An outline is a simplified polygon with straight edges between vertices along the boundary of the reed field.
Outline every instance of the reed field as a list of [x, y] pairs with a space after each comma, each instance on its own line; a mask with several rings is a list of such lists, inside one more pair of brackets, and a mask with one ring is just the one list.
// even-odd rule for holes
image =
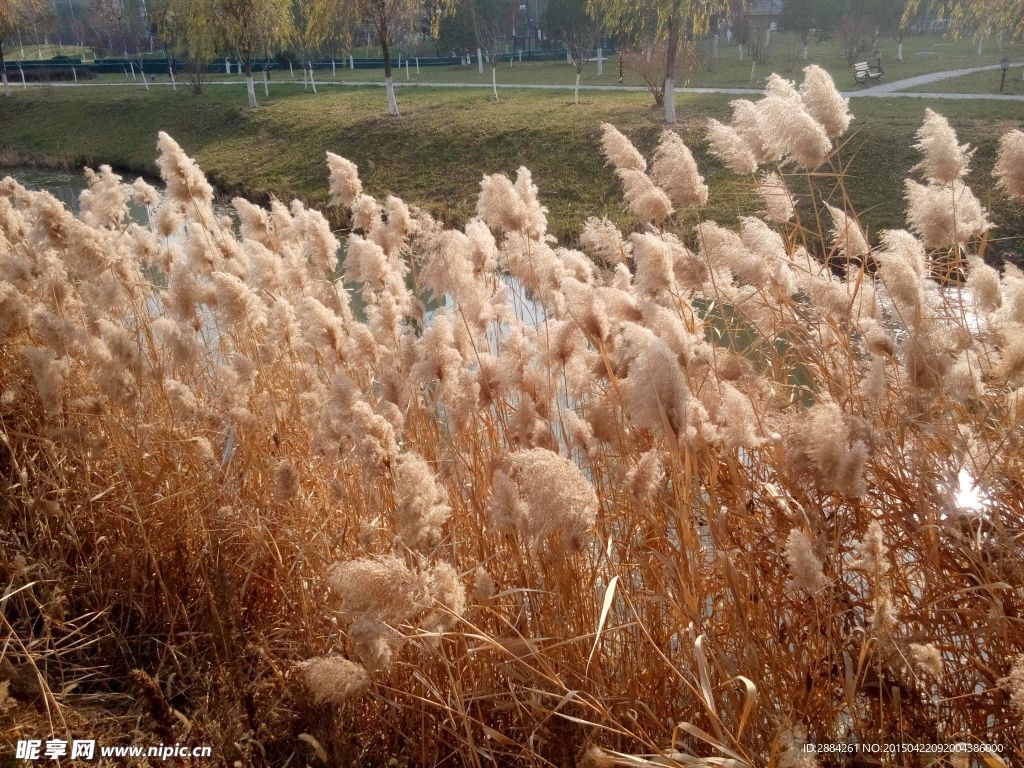
[[[215, 213], [213, 187], [170, 134], [159, 134], [156, 160], [166, 190], [91, 169], [77, 212], [8, 178], [0, 182], [0, 557], [0, 743], [86, 733], [110, 743], [210, 744], [221, 766], [682, 766], [810, 768], [844, 765], [1015, 766], [1024, 757], [1024, 270], [986, 259], [1000, 238], [999, 224], [963, 180], [982, 172], [1002, 209], [1024, 206], [1024, 131], [1011, 127], [984, 169], [941, 114], [928, 110], [913, 142], [919, 164], [904, 169], [905, 229], [877, 229], [852, 206], [846, 187], [852, 114], [825, 69], [809, 66], [799, 87], [775, 75], [758, 101], [740, 99], [702, 127], [702, 168], [679, 135], [667, 129], [646, 158], [625, 133], [606, 123], [592, 152], [613, 167], [626, 214], [581, 217], [577, 251], [548, 234], [547, 210], [528, 169], [482, 177], [473, 217], [456, 229], [394, 195], [378, 201], [365, 192], [355, 163], [328, 152], [322, 173], [345, 245], [321, 212], [302, 203], [232, 201], [237, 219]], [[708, 219], [706, 174], [726, 172], [758, 202], [734, 227]], [[129, 202], [149, 207], [148, 225], [128, 218]]]

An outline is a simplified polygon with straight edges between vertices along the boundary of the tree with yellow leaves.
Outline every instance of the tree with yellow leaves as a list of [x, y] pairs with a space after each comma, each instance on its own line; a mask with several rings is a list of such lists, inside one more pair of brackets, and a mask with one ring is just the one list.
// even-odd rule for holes
[[0, 79], [2, 79], [4, 95], [11, 96], [5, 58], [3, 52], [4, 43], [13, 31], [30, 23], [44, 14], [50, 6], [47, 0], [0, 0]]

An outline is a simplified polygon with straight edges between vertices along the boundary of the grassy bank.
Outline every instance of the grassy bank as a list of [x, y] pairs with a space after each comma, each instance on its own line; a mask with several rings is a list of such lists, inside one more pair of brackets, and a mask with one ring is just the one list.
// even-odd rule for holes
[[[48, 162], [71, 166], [106, 163], [134, 173], [154, 174], [156, 132], [166, 130], [194, 155], [222, 191], [258, 199], [297, 197], [316, 205], [327, 205], [325, 151], [332, 150], [355, 161], [371, 195], [395, 194], [424, 207], [452, 224], [472, 216], [482, 174], [529, 167], [551, 213], [552, 233], [571, 240], [587, 213], [625, 220], [618, 183], [598, 152], [599, 123], [611, 122], [633, 137], [645, 152], [653, 147], [662, 125], [649, 97], [642, 93], [591, 93], [576, 107], [567, 93], [505, 90], [499, 103], [479, 91], [401, 91], [402, 118], [395, 120], [382, 114], [384, 93], [376, 88], [331, 89], [315, 95], [279, 88], [257, 111], [244, 108], [244, 90], [218, 86], [197, 97], [180, 90], [114, 88], [30, 90], [0, 101], [0, 147], [8, 164]], [[903, 226], [902, 180], [916, 161], [910, 145], [928, 104], [925, 100], [867, 99], [854, 101], [855, 129], [842, 151], [852, 203], [865, 214], [868, 231]], [[937, 109], [948, 116], [963, 140], [978, 146], [970, 180], [1003, 227], [996, 235], [1020, 252], [1024, 215], [991, 190], [989, 176], [999, 135], [1020, 124], [1018, 103], [940, 102]], [[692, 148], [712, 190], [706, 217], [728, 222], [755, 208], [747, 188], [707, 154], [703, 136], [705, 119], [728, 115], [730, 96], [685, 96], [680, 97], [681, 133]]]

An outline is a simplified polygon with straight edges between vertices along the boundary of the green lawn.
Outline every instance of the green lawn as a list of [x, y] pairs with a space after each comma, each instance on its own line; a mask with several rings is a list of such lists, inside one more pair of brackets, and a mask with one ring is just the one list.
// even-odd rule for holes
[[[378, 196], [394, 193], [458, 225], [472, 215], [482, 173], [513, 172], [522, 164], [530, 168], [550, 213], [552, 233], [571, 240], [588, 214], [607, 215], [628, 224], [616, 178], [605, 166], [597, 144], [600, 122], [612, 121], [649, 153], [661, 130], [660, 116], [647, 93], [612, 92], [587, 94], [580, 106], [571, 105], [571, 93], [505, 90], [499, 103], [476, 90], [411, 90], [398, 93], [404, 116], [397, 120], [383, 115], [384, 93], [376, 88], [330, 88], [316, 96], [294, 89], [275, 88], [271, 99], [255, 111], [244, 108], [244, 89], [219, 87], [195, 98], [184, 89], [111, 88], [30, 90], [0, 101], [0, 151], [8, 163], [49, 161], [74, 166], [106, 162], [137, 173], [153, 174], [156, 131], [167, 130], [195, 157], [221, 191], [259, 198], [296, 196], [318, 206], [327, 203], [325, 151], [332, 150], [358, 163], [367, 191]], [[853, 102], [857, 120], [842, 154], [853, 204], [863, 211], [870, 231], [903, 225], [902, 181], [918, 158], [910, 145], [928, 102], [916, 99], [864, 99]], [[993, 192], [989, 176], [999, 135], [1022, 124], [1018, 102], [940, 102], [936, 107], [950, 118], [963, 140], [978, 146], [971, 183], [1004, 228], [995, 235], [1015, 238], [1009, 245], [1023, 252], [1024, 212]], [[756, 209], [745, 182], [736, 180], [707, 154], [702, 130], [707, 117], [726, 117], [730, 97], [685, 95], [680, 98], [681, 133], [692, 148], [712, 190], [706, 216], [727, 222]], [[817, 195], [835, 195], [830, 183], [816, 179]], [[793, 179], [803, 192], [806, 178]]]

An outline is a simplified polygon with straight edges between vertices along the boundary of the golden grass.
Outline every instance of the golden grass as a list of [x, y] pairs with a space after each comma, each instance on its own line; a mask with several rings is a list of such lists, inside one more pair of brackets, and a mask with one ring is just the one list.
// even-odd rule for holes
[[[352, 214], [343, 278], [335, 270], [337, 243], [321, 215], [300, 205], [262, 210], [237, 201], [240, 229], [214, 216], [205, 177], [167, 136], [158, 161], [168, 189], [147, 227], [124, 219], [128, 196], [155, 204], [154, 191], [103, 171], [92, 176], [78, 216], [7, 179], [0, 184], [0, 472], [0, 571], [5, 579], [0, 671], [15, 701], [1, 738], [88, 728], [111, 735], [139, 717], [145, 729], [130, 738], [212, 744], [220, 764], [439, 765], [804, 765], [803, 743], [1000, 744], [1005, 765], [1024, 758], [1014, 659], [1024, 651], [1020, 541], [1023, 520], [1021, 395], [1024, 278], [1011, 268], [994, 277], [975, 256], [987, 247], [981, 223], [949, 214], [965, 235], [926, 254], [914, 234], [885, 235], [866, 256], [836, 247], [823, 197], [859, 224], [844, 195], [842, 138], [812, 171], [794, 169], [785, 125], [762, 126], [765, 158], [798, 200], [794, 218], [771, 226], [747, 218], [738, 234], [702, 220], [699, 209], [674, 213], [661, 229], [639, 220], [630, 239], [590, 222], [589, 256], [545, 242], [546, 219], [528, 175], [484, 178], [475, 222], [451, 232], [393, 198], [382, 204], [364, 195], [353, 168], [332, 158], [332, 193]], [[961, 471], [984, 492], [975, 509], [956, 499]], [[945, 222], [918, 217], [911, 224], [923, 238]], [[629, 198], [633, 212], [649, 212], [653, 190]], [[669, 136], [663, 158], [687, 157]], [[348, 291], [359, 292], [363, 314], [353, 314]]]

